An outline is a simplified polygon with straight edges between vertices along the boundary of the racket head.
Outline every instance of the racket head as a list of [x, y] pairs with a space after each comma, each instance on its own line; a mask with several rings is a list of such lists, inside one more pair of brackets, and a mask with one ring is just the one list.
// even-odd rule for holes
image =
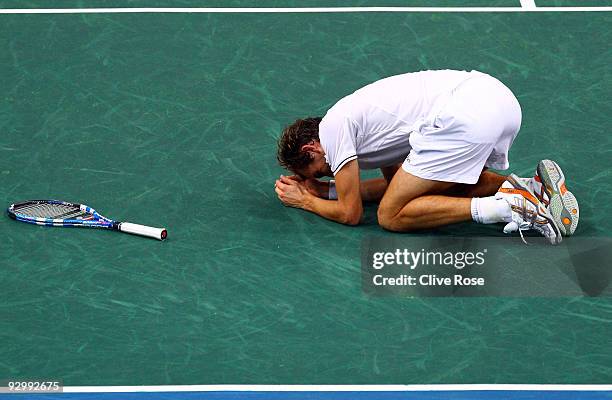
[[117, 223], [99, 214], [92, 208], [83, 204], [69, 202], [58, 200], [29, 200], [22, 202], [11, 204], [7, 210], [8, 215], [15, 220], [28, 223], [45, 226], [55, 226], [70, 227], [72, 226], [91, 227], [113, 229], [117, 229]]

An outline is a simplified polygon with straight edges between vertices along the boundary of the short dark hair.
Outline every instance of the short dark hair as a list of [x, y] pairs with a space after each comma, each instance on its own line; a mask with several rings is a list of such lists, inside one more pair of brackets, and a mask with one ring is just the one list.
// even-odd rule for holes
[[323, 118], [319, 117], [309, 117], [304, 119], [298, 119], [291, 124], [285, 127], [278, 142], [277, 158], [281, 166], [291, 171], [295, 171], [307, 167], [313, 158], [306, 152], [301, 151], [302, 146], [310, 143], [314, 141], [319, 141], [319, 124]]

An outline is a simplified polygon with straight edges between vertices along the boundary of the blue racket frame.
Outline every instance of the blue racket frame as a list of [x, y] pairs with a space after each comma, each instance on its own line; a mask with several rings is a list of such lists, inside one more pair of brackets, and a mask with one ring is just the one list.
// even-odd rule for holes
[[[42, 226], [65, 227], [88, 227], [115, 230], [119, 230], [119, 223], [103, 216], [94, 209], [84, 204], [73, 203], [57, 200], [30, 200], [28, 201], [11, 204], [7, 210], [8, 215], [15, 220], [28, 223]], [[19, 208], [26, 205], [34, 205], [37, 204], [59, 204], [77, 208], [88, 215], [87, 219], [80, 218], [60, 219], [34, 217], [19, 213], [15, 208]]]

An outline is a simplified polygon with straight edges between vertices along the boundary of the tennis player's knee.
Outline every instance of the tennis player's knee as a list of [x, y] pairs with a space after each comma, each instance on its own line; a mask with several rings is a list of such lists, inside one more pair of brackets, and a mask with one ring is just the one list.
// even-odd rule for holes
[[391, 223], [393, 217], [386, 209], [381, 206], [381, 207], [378, 208], [377, 213], [378, 224], [382, 227], [386, 229]]
[[393, 217], [389, 218], [380, 218], [379, 216], [378, 222], [381, 227], [386, 230], [394, 232], [399, 232], [400, 230], [395, 222]]
[[399, 225], [398, 211], [387, 207], [381, 206], [378, 210], [377, 214], [378, 220], [378, 224], [383, 228], [390, 231], [397, 231], [395, 232], [403, 231], [407, 231], [406, 227]]

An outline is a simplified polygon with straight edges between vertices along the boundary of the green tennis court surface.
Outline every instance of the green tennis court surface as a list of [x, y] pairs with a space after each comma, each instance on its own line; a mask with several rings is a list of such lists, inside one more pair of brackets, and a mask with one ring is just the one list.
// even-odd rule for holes
[[554, 6], [569, 7], [597, 7], [612, 6], [612, 0], [536, 0], [537, 6], [542, 7]]
[[[365, 235], [388, 235], [377, 226], [374, 207], [367, 208], [364, 226], [345, 227], [281, 205], [273, 192], [274, 179], [282, 172], [275, 161], [275, 143], [282, 126], [299, 116], [323, 114], [337, 99], [382, 76], [423, 69], [478, 69], [502, 79], [517, 95], [523, 108], [523, 126], [511, 153], [512, 172], [529, 176], [540, 158], [554, 158], [565, 170], [570, 188], [581, 202], [580, 236], [609, 236], [612, 178], [610, 167], [611, 18], [609, 13], [412, 14], [404, 13], [294, 14], [142, 14], [0, 15], [0, 199], [2, 204], [33, 198], [56, 198], [87, 203], [108, 217], [168, 228], [169, 238], [165, 243], [104, 231], [40, 228], [0, 218], [0, 377], [58, 377], [67, 385], [102, 385], [266, 383], [609, 383], [612, 370], [609, 336], [612, 323], [611, 298], [545, 298], [415, 299], [366, 297], [361, 289], [358, 251]], [[433, 232], [440, 235], [501, 235], [499, 227], [464, 224]], [[85, 2], [53, 2], [53, 7], [84, 6]], [[487, 5], [519, 6], [518, 1], [496, 1]], [[19, 7], [48, 7], [48, 3], [30, 1]], [[194, 6], [185, 0], [172, 6]], [[461, 5], [486, 5], [476, 0]]]
[[520, 0], [397, 0], [383, 0], [375, 2], [371, 0], [357, 0], [349, 2], [341, 0], [310, 0], [306, 1], [294, 0], [204, 0], [200, 1], [192, 0], [96, 0], [92, 1], [76, 0], [56, 0], [52, 2], [41, 0], [36, 1], [28, 0], [5, 0], [0, 6], [0, 8], [74, 8], [81, 7], [85, 8], [102, 7], [256, 7], [346, 7], [369, 6], [412, 6], [445, 7], [449, 6], [458, 7], [472, 7], [477, 6], [484, 7], [497, 6], [520, 7]]

